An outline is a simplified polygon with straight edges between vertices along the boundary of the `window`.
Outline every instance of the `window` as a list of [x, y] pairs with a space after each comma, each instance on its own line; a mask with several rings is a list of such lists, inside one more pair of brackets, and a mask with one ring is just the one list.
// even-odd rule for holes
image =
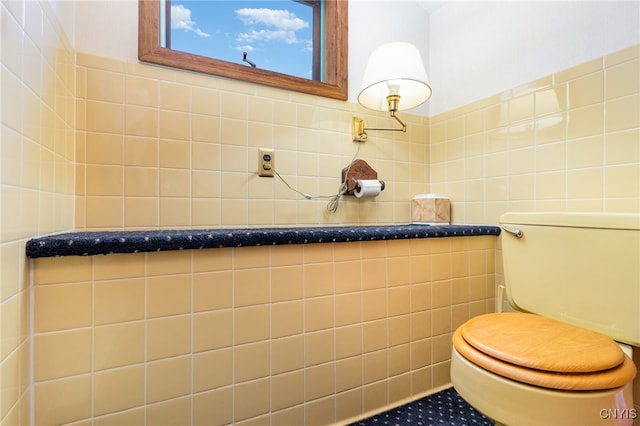
[[[233, 2], [161, 0], [139, 0], [139, 57], [141, 61], [277, 87], [331, 98], [347, 100], [347, 0], [316, 0], [278, 1], [291, 7], [274, 9], [241, 6], [242, 2]], [[231, 27], [217, 24], [213, 26], [211, 7], [220, 7], [214, 15], [228, 24], [232, 21], [249, 25], [244, 32], [237, 31], [233, 37], [226, 36], [226, 41], [215, 44], [211, 41], [214, 31], [224, 40], [223, 32], [231, 32]], [[294, 54], [267, 49], [271, 44], [264, 40], [273, 40], [278, 37], [286, 41], [279, 45], [300, 51], [304, 40], [310, 44], [306, 54]], [[287, 14], [287, 25], [278, 27], [271, 16], [270, 20], [264, 17], [264, 12]], [[306, 30], [306, 36], [297, 37], [292, 31], [297, 28]], [[172, 8], [174, 24], [172, 29]], [[233, 6], [224, 10], [223, 6]]]

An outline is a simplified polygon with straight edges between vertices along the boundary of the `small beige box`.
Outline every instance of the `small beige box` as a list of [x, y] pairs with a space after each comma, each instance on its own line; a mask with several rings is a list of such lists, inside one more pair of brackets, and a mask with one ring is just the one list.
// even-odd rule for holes
[[450, 224], [450, 201], [448, 197], [444, 195], [434, 194], [418, 194], [412, 198], [412, 222], [415, 223], [441, 225]]

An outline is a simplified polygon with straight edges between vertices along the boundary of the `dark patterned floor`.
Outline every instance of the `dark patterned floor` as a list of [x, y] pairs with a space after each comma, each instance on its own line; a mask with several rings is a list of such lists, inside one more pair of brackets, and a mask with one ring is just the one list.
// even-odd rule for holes
[[449, 388], [415, 401], [353, 424], [352, 426], [407, 425], [422, 425], [426, 426], [437, 425], [447, 425], [452, 426], [475, 425], [490, 426], [494, 423], [478, 412], [459, 396], [453, 388]]

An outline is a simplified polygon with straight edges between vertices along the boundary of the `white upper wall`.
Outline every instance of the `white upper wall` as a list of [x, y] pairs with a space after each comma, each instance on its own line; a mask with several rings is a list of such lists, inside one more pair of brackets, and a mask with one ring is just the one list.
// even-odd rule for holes
[[69, 42], [73, 44], [75, 37], [75, 11], [76, 1], [71, 1], [49, 0], [49, 4], [50, 4]]
[[[640, 42], [640, 2], [584, 1], [507, 1], [495, 2], [473, 1], [448, 1], [429, 15], [422, 0], [349, 0], [349, 101], [355, 102], [369, 54], [376, 47], [385, 42], [402, 40], [414, 43], [422, 53], [433, 90], [433, 96], [427, 103], [410, 112], [422, 115], [434, 115], [587, 61]], [[76, 51], [131, 61], [137, 60], [137, 0], [75, 0], [75, 9], [68, 6], [56, 7], [55, 3], [65, 3], [69, 0], [51, 0], [55, 9], [63, 11], [62, 23]], [[75, 19], [68, 19], [69, 12], [75, 13]], [[69, 22], [75, 20], [75, 28]]]
[[433, 95], [429, 102], [429, 116], [435, 115], [571, 67], [640, 42], [640, 2], [636, 1], [546, 1], [456, 2], [448, 2], [431, 14], [429, 38], [430, 61], [429, 74], [433, 89]]
[[[76, 21], [74, 47], [76, 51], [131, 61], [137, 61], [138, 19], [138, 0], [75, 0], [76, 6]], [[53, 0], [57, 1], [68, 1], [66, 0]]]

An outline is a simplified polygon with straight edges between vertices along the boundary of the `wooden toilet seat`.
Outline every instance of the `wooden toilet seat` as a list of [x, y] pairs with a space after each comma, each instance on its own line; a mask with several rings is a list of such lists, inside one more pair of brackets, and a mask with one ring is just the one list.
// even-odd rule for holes
[[541, 387], [563, 390], [603, 390], [622, 386], [633, 380], [636, 374], [636, 367], [615, 342], [605, 335], [537, 315], [522, 313], [495, 313], [474, 317], [458, 328], [453, 337], [453, 344], [457, 351], [468, 360], [482, 368], [509, 379]]

